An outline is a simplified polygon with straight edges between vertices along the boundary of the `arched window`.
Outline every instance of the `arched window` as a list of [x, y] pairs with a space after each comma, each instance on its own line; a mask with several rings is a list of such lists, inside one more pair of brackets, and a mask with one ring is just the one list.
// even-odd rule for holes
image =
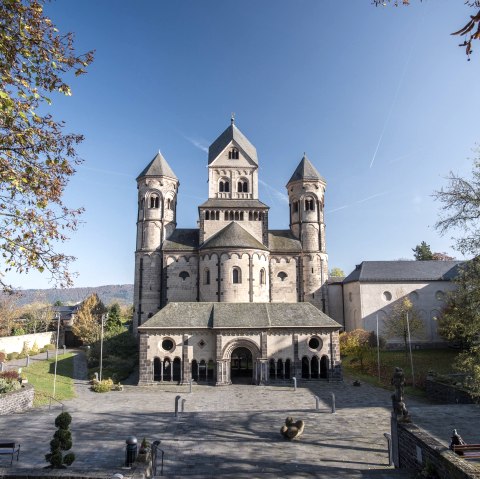
[[266, 274], [264, 269], [262, 268], [260, 271], [260, 284], [263, 285], [266, 283]]
[[232, 271], [232, 282], [235, 284], [240, 284], [242, 280], [241, 279], [241, 272], [240, 268], [236, 267], [234, 267]]
[[204, 274], [204, 284], [209, 285], [210, 283], [210, 272], [208, 268], [206, 268]]
[[245, 180], [239, 180], [237, 184], [237, 192], [241, 193], [242, 192], [248, 192], [248, 182]]
[[239, 159], [239, 153], [238, 149], [234, 147], [235, 148], [231, 148], [230, 152], [229, 150], [228, 158], [231, 159]]
[[182, 271], [181, 273], [180, 271], [179, 277], [184, 281], [190, 276], [188, 272], [186, 271]]
[[219, 182], [219, 192], [228, 192], [230, 191], [230, 187], [229, 180], [225, 178], [222, 178]]
[[140, 209], [142, 210], [144, 209], [145, 201], [144, 199], [141, 200]]
[[224, 192], [224, 183], [225, 182], [221, 181], [219, 183], [219, 190], [220, 192]]
[[155, 209], [159, 208], [159, 196], [155, 194], [154, 194], [150, 196], [150, 207], [151, 209]]
[[315, 209], [315, 207], [314, 200], [310, 198], [305, 200], [305, 210], [308, 211], [314, 211]]
[[244, 219], [244, 212], [240, 212], [240, 221], [243, 221]]
[[294, 201], [293, 206], [293, 210], [296, 214], [298, 211], [298, 201]]
[[210, 219], [210, 216], [209, 211], [206, 211], [205, 214], [205, 219], [208, 220]]
[[169, 197], [167, 200], [167, 209], [171, 210], [172, 208], [172, 201]]
[[283, 281], [289, 276], [284, 272], [282, 271], [277, 274], [277, 278], [278, 276], [282, 282]]

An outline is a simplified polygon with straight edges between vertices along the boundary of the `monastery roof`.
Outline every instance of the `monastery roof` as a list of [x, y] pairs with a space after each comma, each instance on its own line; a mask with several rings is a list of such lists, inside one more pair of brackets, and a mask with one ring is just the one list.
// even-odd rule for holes
[[161, 310], [139, 327], [139, 330], [157, 329], [161, 328], [172, 329], [181, 329], [204, 328], [212, 329], [259, 328], [263, 329], [270, 328], [327, 328], [331, 330], [339, 330], [342, 326], [308, 302], [298, 303], [225, 303], [173, 302], [168, 304]]
[[165, 159], [159, 151], [155, 157], [151, 161], [147, 166], [139, 175], [137, 178], [137, 180], [143, 177], [148, 176], [163, 176], [168, 177], [174, 179], [178, 179], [169, 165]]
[[219, 248], [223, 249], [228, 248], [255, 249], [267, 250], [268, 248], [254, 237], [236, 222], [233, 221], [221, 230], [208, 239], [201, 247], [201, 249], [215, 249]]
[[356, 269], [345, 278], [344, 283], [359, 281], [360, 282], [376, 282], [399, 281], [449, 281], [456, 277], [459, 270], [459, 266], [464, 262], [458, 261], [438, 261], [434, 260], [428, 261], [415, 261], [365, 261], [356, 267]]
[[325, 179], [321, 176], [305, 154], [304, 155], [298, 166], [290, 179], [287, 184], [289, 184], [292, 182], [302, 180], [319, 180], [325, 183]]
[[258, 164], [258, 161], [256, 149], [237, 127], [233, 123], [210, 145], [208, 155], [208, 164], [211, 164], [225, 148], [229, 145], [232, 140], [236, 142], [239, 147], [246, 153], [255, 164]]
[[262, 208], [269, 208], [267, 205], [257, 199], [217, 199], [211, 198], [199, 206], [199, 208], [207, 207], [212, 208], [235, 208], [239, 207], [244, 208], [253, 208], [257, 209]]
[[199, 239], [199, 229], [176, 229], [167, 240], [165, 240], [162, 250], [184, 251], [190, 251], [198, 249]]
[[272, 253], [281, 252], [298, 252], [302, 250], [302, 246], [300, 241], [294, 237], [290, 230], [269, 230], [269, 248]]

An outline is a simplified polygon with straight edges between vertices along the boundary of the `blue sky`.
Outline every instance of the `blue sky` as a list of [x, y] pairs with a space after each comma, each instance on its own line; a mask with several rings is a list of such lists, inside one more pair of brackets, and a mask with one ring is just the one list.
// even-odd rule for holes
[[[70, 207], [85, 206], [82, 226], [61, 249], [78, 258], [72, 269], [79, 273], [75, 286], [133, 283], [137, 199], [135, 177], [160, 149], [180, 180], [177, 227], [196, 227], [197, 208], [207, 197], [207, 148], [229, 124], [231, 112], [235, 112], [237, 125], [257, 148], [260, 166], [260, 199], [270, 206], [270, 229], [289, 228], [285, 185], [305, 151], [327, 182], [326, 207], [327, 248], [330, 267], [339, 266], [348, 274], [362, 260], [389, 260], [412, 257], [411, 248], [424, 240], [435, 250], [453, 253], [451, 237], [440, 237], [433, 227], [440, 207], [431, 194], [443, 185], [449, 170], [466, 175], [471, 169], [472, 150], [480, 139], [478, 127], [480, 48], [469, 63], [451, 33], [464, 25], [471, 10], [460, 0], [413, 1], [411, 6], [376, 8], [367, 0], [255, 0], [101, 1], [75, 2], [58, 1], [47, 5], [47, 11], [61, 31], [75, 31], [78, 52], [95, 49], [97, 55], [86, 76], [71, 79], [73, 97], [56, 97], [51, 111], [67, 123], [67, 130], [82, 133], [87, 137], [78, 150], [84, 161], [66, 190], [65, 200]], [[22, 288], [50, 287], [47, 275], [12, 276], [11, 281]]]

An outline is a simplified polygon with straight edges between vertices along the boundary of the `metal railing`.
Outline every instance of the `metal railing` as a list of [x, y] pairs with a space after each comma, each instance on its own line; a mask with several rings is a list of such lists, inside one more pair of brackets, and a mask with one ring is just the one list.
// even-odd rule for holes
[[152, 475], [155, 476], [157, 475], [157, 459], [158, 451], [162, 452], [161, 453], [161, 463], [160, 476], [163, 476], [164, 460], [164, 450], [159, 447], [161, 441], [157, 440], [152, 443]]

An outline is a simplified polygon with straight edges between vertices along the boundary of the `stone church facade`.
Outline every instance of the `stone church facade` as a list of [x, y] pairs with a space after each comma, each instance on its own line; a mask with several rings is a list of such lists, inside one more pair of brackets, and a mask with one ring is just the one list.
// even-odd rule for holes
[[290, 228], [286, 230], [268, 230], [268, 207], [258, 198], [258, 159], [256, 149], [231, 120], [231, 124], [210, 146], [208, 154], [208, 199], [198, 207], [199, 219], [197, 229], [180, 229], [176, 227], [176, 209], [179, 190], [179, 180], [163, 156], [159, 152], [137, 178], [138, 192], [137, 243], [135, 255], [134, 330], [140, 341], [140, 384], [196, 381], [227, 385], [233, 382], [250, 382], [261, 384], [298, 378], [313, 379], [341, 378], [338, 335], [341, 325], [330, 318], [327, 289], [328, 261], [325, 242], [324, 203], [325, 181], [304, 155], [287, 184]]

